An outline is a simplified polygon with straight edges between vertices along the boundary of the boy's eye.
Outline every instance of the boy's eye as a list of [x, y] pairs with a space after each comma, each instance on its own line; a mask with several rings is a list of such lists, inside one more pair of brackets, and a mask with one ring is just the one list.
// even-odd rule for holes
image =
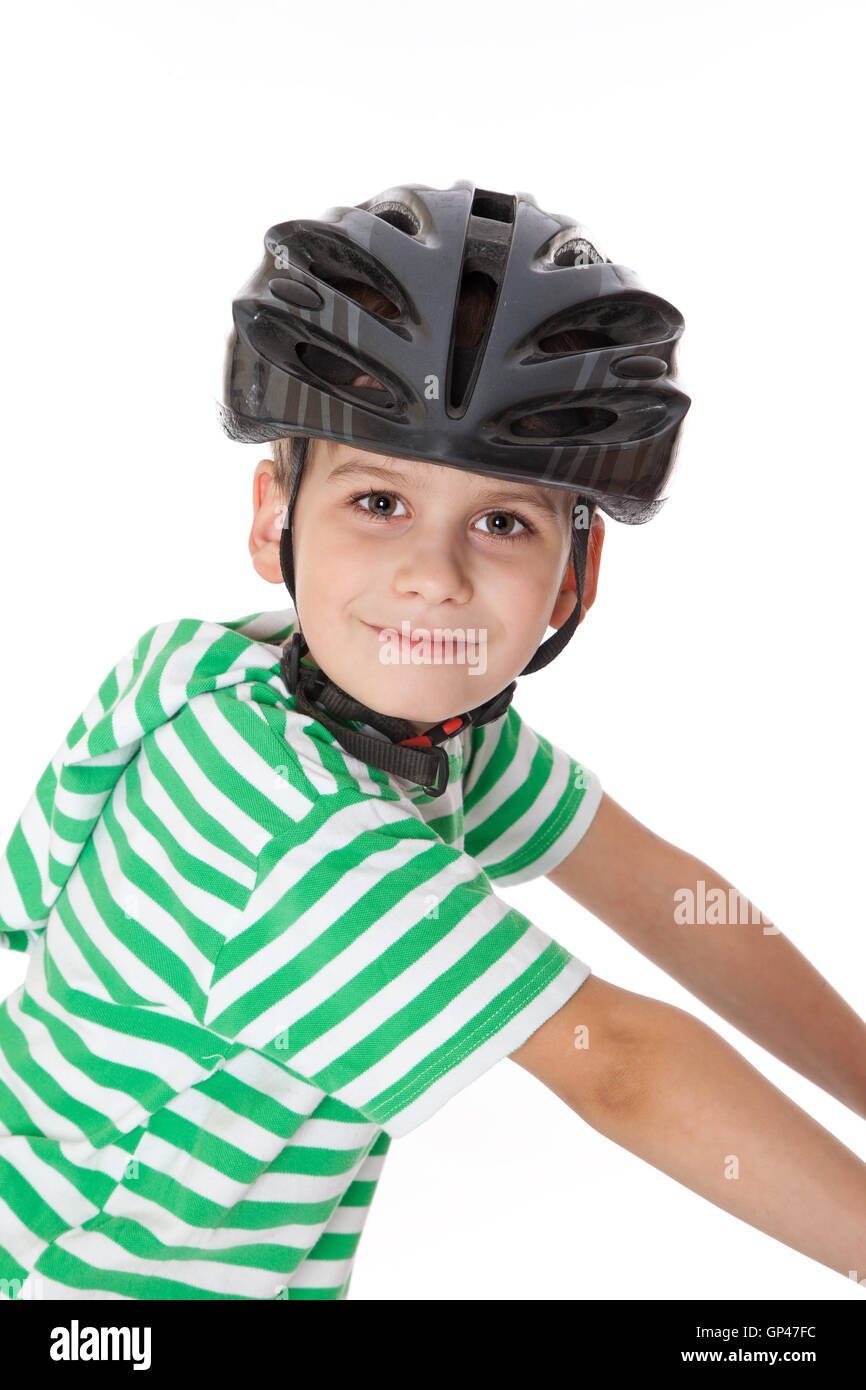
[[[524, 533], [530, 534], [534, 528], [515, 513], [500, 509], [495, 509], [483, 515], [480, 520], [491, 525], [483, 527], [482, 534], [499, 537], [506, 540], [515, 539]], [[400, 513], [387, 507], [389, 502], [402, 507], [403, 503], [396, 495], [389, 492], [375, 491], [353, 497], [351, 501], [354, 507], [373, 517], [385, 520], [401, 515], [407, 515], [405, 509]], [[372, 507], [365, 505], [369, 499], [374, 499]], [[386, 506], [381, 505], [384, 499]]]
[[398, 514], [396, 512], [384, 509], [379, 505], [382, 499], [389, 499], [395, 503], [399, 503], [399, 499], [393, 494], [385, 492], [378, 491], [368, 493], [352, 499], [356, 505], [365, 502], [368, 498], [372, 498], [376, 499], [376, 503], [371, 509], [365, 506], [361, 509], [378, 516], [389, 518]]
[[[528, 530], [526, 523], [522, 522], [516, 514], [500, 510], [487, 513], [480, 519], [485, 522], [490, 521], [494, 523], [493, 529], [485, 532], [486, 534], [499, 535], [508, 539], [521, 533], [513, 528], [514, 523], [524, 531]], [[505, 522], [505, 528], [500, 524]]]

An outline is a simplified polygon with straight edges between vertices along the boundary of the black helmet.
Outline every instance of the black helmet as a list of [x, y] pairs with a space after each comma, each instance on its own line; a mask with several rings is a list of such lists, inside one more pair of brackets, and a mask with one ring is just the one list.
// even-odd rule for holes
[[[626, 524], [645, 523], [663, 504], [689, 399], [676, 385], [676, 350], [685, 322], [673, 305], [643, 289], [632, 269], [609, 262], [575, 220], [540, 210], [531, 194], [492, 192], [460, 179], [448, 190], [414, 183], [393, 188], [357, 206], [330, 208], [320, 220], [299, 219], [275, 225], [266, 233], [263, 263], [233, 301], [234, 328], [228, 340], [221, 422], [232, 439], [261, 442], [294, 435], [290, 495], [280, 549], [283, 577], [294, 602], [291, 516], [310, 437], [324, 437], [381, 453], [430, 461], [480, 474], [577, 491], [584, 503], [582, 525], [575, 518], [573, 556], [578, 603], [567, 621], [542, 645], [520, 675], [540, 669], [562, 649], [579, 623], [589, 523], [595, 505]], [[319, 672], [299, 664], [306, 646], [299, 625], [284, 655], [283, 674], [299, 708], [324, 722], [349, 750], [376, 766], [420, 782], [435, 797], [447, 786], [448, 758], [439, 744], [468, 723], [483, 724], [505, 713], [517, 682], [487, 702], [416, 737], [407, 722], [369, 710]], [[461, 297], [470, 281], [487, 285], [490, 309], [477, 346], [461, 348], [455, 336]], [[372, 738], [325, 719], [305, 698], [305, 689], [338, 715], [367, 722], [392, 742]], [[363, 307], [351, 289], [360, 283], [382, 296], [379, 313]], [[563, 332], [579, 345], [560, 350]], [[353, 385], [363, 375], [376, 386]]]

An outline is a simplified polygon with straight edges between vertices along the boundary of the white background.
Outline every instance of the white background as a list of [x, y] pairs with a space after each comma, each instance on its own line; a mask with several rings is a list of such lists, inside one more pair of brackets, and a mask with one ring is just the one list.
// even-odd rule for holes
[[[691, 399], [670, 503], [650, 525], [631, 528], [608, 520], [597, 603], [561, 658], [520, 684], [515, 705], [532, 725], [597, 771], [607, 792], [656, 832], [703, 858], [761, 906], [862, 1016], [866, 1014], [866, 916], [862, 878], [864, 735], [862, 526], [866, 508], [863, 440], [862, 8], [854, 3], [592, 3], [548, 7], [438, 4], [152, 3], [146, 7], [50, 1], [15, 14], [4, 64], [3, 397], [0, 831], [6, 838], [45, 765], [107, 672], [151, 624], [181, 615], [223, 620], [290, 601], [255, 575], [247, 552], [253, 466], [266, 449], [227, 441], [214, 415], [231, 299], [257, 265], [269, 225], [361, 201], [401, 181], [519, 191], [586, 224], [610, 259], [627, 264], [685, 314], [681, 377]], [[494, 1068], [391, 1149], [358, 1254], [351, 1299], [861, 1298], [853, 1284], [719, 1209], [589, 1128], [529, 1074], [508, 1062]], [[866, 1122], [750, 1041], [542, 878], [503, 895], [609, 981], [692, 1010], [864, 1159]], [[0, 952], [0, 994], [21, 981], [25, 962]]]

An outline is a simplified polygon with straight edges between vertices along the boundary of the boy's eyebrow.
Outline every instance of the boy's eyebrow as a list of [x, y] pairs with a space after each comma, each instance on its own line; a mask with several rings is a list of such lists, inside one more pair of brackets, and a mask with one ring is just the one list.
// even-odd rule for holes
[[[328, 481], [351, 475], [375, 476], [386, 482], [396, 482], [404, 486], [408, 485], [410, 480], [396, 468], [387, 468], [357, 460], [350, 460], [335, 467], [329, 475]], [[555, 519], [559, 519], [563, 514], [545, 490], [531, 488], [527, 486], [518, 491], [499, 495], [499, 505], [514, 502], [528, 502], [535, 505]], [[499, 480], [492, 478], [490, 483], [479, 488], [476, 493], [477, 498], [484, 495], [484, 487], [495, 489], [495, 485]], [[487, 500], [492, 503], [496, 495], [494, 490], [494, 497]], [[418, 484], [423, 490], [424, 484]]]

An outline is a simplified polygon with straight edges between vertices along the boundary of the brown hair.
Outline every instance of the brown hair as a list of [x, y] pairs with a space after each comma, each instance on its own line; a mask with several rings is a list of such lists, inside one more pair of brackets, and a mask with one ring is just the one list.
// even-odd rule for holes
[[[462, 349], [477, 347], [483, 337], [490, 311], [492, 282], [486, 275], [470, 271], [464, 274], [458, 306], [455, 348]], [[392, 318], [399, 312], [391, 301], [371, 286], [355, 280], [334, 278], [330, 283], [365, 308], [386, 318]], [[272, 441], [275, 483], [281, 500], [288, 502], [291, 477], [291, 450], [293, 435]], [[585, 337], [575, 330], [550, 334], [544, 341], [545, 349], [552, 352], [579, 350], [586, 346]], [[525, 434], [544, 434], [545, 425], [531, 416], [525, 420]], [[361, 386], [380, 386], [371, 377], [358, 377], [354, 384]], [[570, 490], [569, 518], [571, 508], [581, 500], [580, 492]], [[317, 439], [311, 439], [311, 446], [317, 443]]]

